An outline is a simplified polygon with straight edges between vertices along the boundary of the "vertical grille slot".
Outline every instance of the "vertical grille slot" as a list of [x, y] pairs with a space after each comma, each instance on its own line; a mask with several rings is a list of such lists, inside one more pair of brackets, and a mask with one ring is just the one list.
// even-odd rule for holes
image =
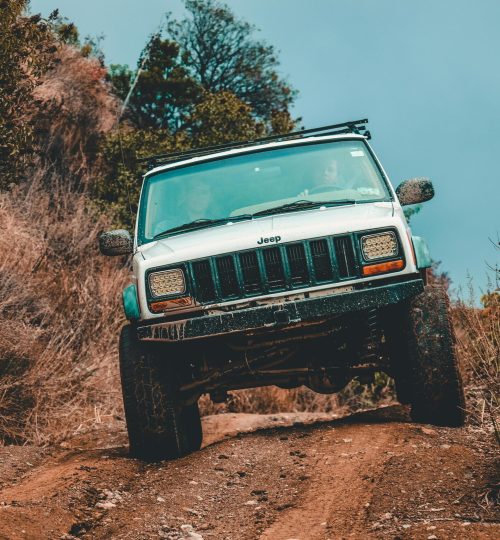
[[342, 237], [335, 237], [334, 242], [336, 253], [338, 266], [339, 276], [342, 279], [356, 276], [356, 266], [352, 241], [350, 236], [344, 236]]
[[195, 280], [197, 292], [197, 299], [201, 302], [208, 302], [216, 300], [216, 291], [209, 260], [200, 260], [202, 261], [197, 261], [192, 264], [193, 272]]
[[263, 256], [269, 287], [271, 289], [281, 288], [285, 286], [285, 278], [280, 249], [276, 247], [263, 250]]
[[232, 256], [225, 256], [216, 258], [216, 265], [218, 274], [221, 293], [223, 297], [230, 297], [238, 295], [239, 289], [234, 260]]
[[292, 244], [286, 246], [288, 260], [292, 285], [302, 285], [309, 282], [309, 275], [307, 263], [304, 246], [303, 244]]
[[321, 239], [319, 240], [310, 241], [310, 247], [313, 265], [317, 282], [318, 281], [327, 281], [333, 279], [333, 275], [331, 259], [328, 247], [328, 243], [326, 239]]
[[243, 289], [246, 294], [262, 293], [262, 282], [256, 252], [250, 252], [240, 253], [239, 257], [243, 281]]

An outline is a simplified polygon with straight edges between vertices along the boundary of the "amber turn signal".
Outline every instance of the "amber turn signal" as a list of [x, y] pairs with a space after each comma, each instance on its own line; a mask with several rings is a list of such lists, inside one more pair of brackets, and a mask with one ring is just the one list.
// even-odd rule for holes
[[150, 308], [151, 312], [156, 313], [160, 313], [170, 309], [186, 307], [192, 305], [193, 301], [191, 297], [184, 297], [180, 298], [155, 302], [150, 303]]
[[364, 266], [361, 273], [365, 276], [369, 276], [382, 273], [390, 272], [403, 269], [404, 267], [404, 260], [398, 260], [387, 262], [371, 265]]

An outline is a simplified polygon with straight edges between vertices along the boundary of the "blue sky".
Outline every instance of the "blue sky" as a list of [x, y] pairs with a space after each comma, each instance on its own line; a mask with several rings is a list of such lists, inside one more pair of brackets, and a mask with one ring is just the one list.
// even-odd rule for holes
[[[442, 261], [442, 269], [449, 272], [456, 287], [466, 285], [468, 274], [472, 275], [477, 288], [486, 288], [486, 261], [493, 265], [499, 258], [488, 238], [495, 239], [500, 232], [500, 71], [498, 61], [500, 50], [500, 2], [496, 0], [331, 0], [227, 0], [228, 4], [237, 15], [256, 25], [261, 30], [256, 34], [280, 50], [281, 72], [299, 92], [294, 111], [306, 128], [368, 116], [373, 137], [371, 143], [395, 186], [403, 179], [425, 175], [435, 182], [436, 195], [412, 221], [413, 231], [427, 238], [433, 258]], [[164, 12], [169, 11], [178, 16], [183, 13], [182, 0], [149, 0], [140, 2], [129, 0], [31, 0], [32, 10], [46, 15], [55, 8], [77, 24], [83, 36], [105, 34], [103, 45], [107, 63], [135, 64], [149, 34], [155, 30]]]

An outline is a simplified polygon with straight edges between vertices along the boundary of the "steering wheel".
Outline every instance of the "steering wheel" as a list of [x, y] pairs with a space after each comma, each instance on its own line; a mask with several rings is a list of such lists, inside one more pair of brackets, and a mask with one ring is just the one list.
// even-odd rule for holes
[[311, 194], [322, 192], [333, 191], [343, 191], [347, 188], [337, 186], [330, 184], [323, 184], [316, 186], [313, 188], [308, 190], [308, 193]]

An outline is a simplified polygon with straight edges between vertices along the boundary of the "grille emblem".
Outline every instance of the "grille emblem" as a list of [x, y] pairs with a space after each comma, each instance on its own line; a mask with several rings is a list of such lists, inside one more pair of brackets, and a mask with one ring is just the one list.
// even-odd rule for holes
[[281, 241], [281, 236], [273, 236], [275, 237], [270, 237], [266, 238], [262, 237], [257, 242], [259, 245], [271, 243], [277, 243]]

